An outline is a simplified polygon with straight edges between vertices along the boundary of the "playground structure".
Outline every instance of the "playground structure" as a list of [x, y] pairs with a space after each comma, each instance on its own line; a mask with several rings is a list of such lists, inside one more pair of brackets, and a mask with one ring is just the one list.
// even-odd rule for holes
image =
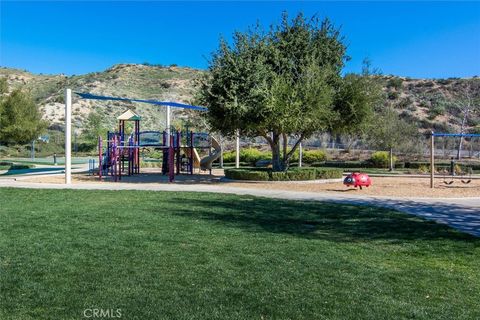
[[[83, 99], [133, 102], [146, 103], [166, 108], [166, 131], [140, 131], [140, 116], [129, 109], [119, 117], [119, 128], [117, 132], [108, 132], [105, 142], [100, 136], [98, 141], [99, 157], [98, 175], [100, 179], [110, 174], [115, 182], [121, 180], [122, 174], [131, 175], [140, 173], [140, 149], [149, 147], [162, 150], [163, 154], [162, 172], [169, 175], [170, 183], [174, 180], [175, 174], [186, 173], [193, 174], [195, 168], [211, 171], [213, 162], [221, 157], [222, 149], [219, 143], [208, 133], [195, 133], [189, 130], [182, 131], [172, 130], [170, 123], [171, 107], [203, 111], [208, 110], [203, 107], [174, 102], [101, 96], [88, 93], [74, 93]], [[72, 93], [71, 89], [65, 89], [65, 184], [71, 184], [71, 141]], [[125, 125], [127, 121], [134, 121], [134, 128], [131, 134], [127, 136]], [[196, 149], [208, 150], [209, 155], [201, 159]]]
[[[120, 181], [123, 175], [132, 175], [140, 173], [140, 151], [144, 148], [150, 148], [161, 150], [163, 154], [162, 169], [162, 174], [168, 174], [170, 183], [174, 180], [175, 174], [194, 174], [195, 169], [211, 171], [213, 162], [221, 156], [221, 147], [215, 139], [207, 133], [196, 133], [190, 130], [150, 131], [140, 131], [140, 116], [132, 111], [128, 110], [119, 117], [118, 132], [108, 132], [105, 146], [101, 136], [99, 139], [99, 170], [98, 174], [100, 179], [105, 176], [110, 175], [114, 181]], [[134, 121], [134, 127], [131, 134], [127, 136], [125, 125], [126, 121]], [[201, 160], [197, 150], [207, 150], [209, 155]]]
[[[458, 138], [462, 139], [467, 138], [480, 138], [480, 134], [468, 134], [462, 133], [458, 134], [452, 133], [436, 133], [432, 131], [430, 135], [430, 188], [433, 189], [435, 188], [435, 137], [454, 138]], [[456, 164], [453, 158], [450, 163], [450, 167], [448, 171], [450, 178], [447, 182], [447, 176], [445, 170], [444, 173], [443, 180], [444, 184], [449, 185], [453, 184], [456, 173]], [[472, 180], [472, 171], [471, 169], [466, 172], [460, 172], [460, 181], [464, 184], [469, 184]]]

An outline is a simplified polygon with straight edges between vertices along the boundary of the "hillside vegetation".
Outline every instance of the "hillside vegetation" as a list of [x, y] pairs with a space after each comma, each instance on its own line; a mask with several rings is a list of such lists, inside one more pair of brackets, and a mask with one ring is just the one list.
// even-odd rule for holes
[[[122, 97], [130, 97], [192, 103], [195, 95], [194, 81], [203, 71], [190, 68], [171, 66], [167, 67], [144, 64], [118, 64], [104, 71], [74, 76], [33, 74], [29, 72], [10, 68], [0, 68], [0, 77], [6, 77], [9, 85], [9, 90], [22, 87], [30, 92], [40, 107], [44, 119], [48, 121], [52, 129], [61, 126], [63, 122], [64, 103], [63, 93], [64, 87], [70, 87], [75, 91]], [[480, 79], [475, 77], [466, 79], [455, 78], [443, 79], [415, 79], [392, 76], [381, 76], [387, 104], [394, 106], [402, 117], [418, 124], [419, 130], [424, 131], [428, 130], [453, 132], [459, 131], [462, 115], [449, 104], [448, 99], [461, 88], [470, 83], [478, 83]], [[73, 121], [77, 128], [81, 129], [89, 113], [97, 111], [105, 115], [107, 120], [112, 127], [115, 122], [115, 118], [128, 108], [133, 108], [142, 116], [144, 129], [164, 129], [164, 110], [160, 107], [141, 104], [133, 104], [122, 102], [73, 99]], [[468, 117], [467, 127], [469, 131], [478, 130], [480, 119], [479, 114], [473, 114]], [[182, 118], [184, 113], [178, 110], [175, 117]], [[473, 94], [480, 99], [480, 91]]]
[[[63, 125], [64, 115], [64, 88], [68, 87], [75, 91], [111, 96], [153, 99], [165, 101], [172, 101], [190, 103], [194, 95], [194, 89], [193, 80], [202, 72], [198, 70], [173, 66], [167, 67], [137, 64], [118, 64], [104, 71], [80, 75], [67, 76], [63, 75], [39, 75], [15, 69], [5, 68], [0, 68], [0, 77], [6, 77], [11, 91], [18, 87], [22, 87], [30, 92], [40, 107], [44, 119], [50, 123], [51, 129]], [[143, 118], [142, 124], [144, 129], [159, 129], [164, 127], [164, 116], [165, 112], [162, 107], [143, 104], [109, 101], [83, 100], [74, 95], [72, 106], [74, 125], [81, 130], [89, 113], [96, 111], [105, 115], [106, 120], [113, 126], [115, 122], [115, 118], [129, 108], [135, 109]]]

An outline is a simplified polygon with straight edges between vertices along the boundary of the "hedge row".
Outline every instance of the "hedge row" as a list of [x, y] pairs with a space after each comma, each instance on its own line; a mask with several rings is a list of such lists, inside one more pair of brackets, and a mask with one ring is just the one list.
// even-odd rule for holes
[[304, 168], [299, 168], [291, 169], [285, 172], [273, 172], [270, 170], [261, 170], [254, 168], [256, 169], [225, 169], [225, 177], [233, 180], [276, 181], [297, 181], [323, 179], [333, 179], [342, 178], [343, 173], [342, 170], [334, 169]]
[[[316, 162], [311, 164], [312, 167], [330, 167], [334, 168], [353, 169], [354, 169], [377, 168], [382, 167], [370, 161], [327, 161], [323, 162]], [[394, 165], [396, 169], [401, 169], [405, 168], [405, 163], [403, 162], [396, 162]]]
[[[405, 168], [412, 169], [418, 169], [424, 167], [428, 167], [430, 166], [430, 162], [424, 161], [417, 161], [413, 162], [405, 162]], [[461, 166], [462, 167], [470, 168], [473, 170], [480, 170], [480, 164], [478, 164], [462, 163], [462, 162], [457, 164]], [[450, 161], [435, 161], [435, 165], [438, 167], [439, 166], [449, 167], [450, 165]]]
[[267, 171], [263, 171], [248, 169], [225, 169], [225, 177], [229, 179], [238, 180], [262, 181], [269, 181], [270, 179], [269, 174]]
[[[253, 148], [245, 148], [240, 150], [240, 161], [248, 163], [254, 165], [257, 161], [264, 160], [271, 160], [272, 156], [271, 151], [261, 151], [257, 149]], [[321, 161], [325, 161], [327, 158], [326, 153], [322, 150], [303, 150], [302, 162], [308, 164]], [[235, 162], [235, 151], [229, 151], [223, 153], [223, 159], [224, 163]], [[291, 162], [298, 162], [299, 158], [299, 151], [297, 150], [291, 158]]]

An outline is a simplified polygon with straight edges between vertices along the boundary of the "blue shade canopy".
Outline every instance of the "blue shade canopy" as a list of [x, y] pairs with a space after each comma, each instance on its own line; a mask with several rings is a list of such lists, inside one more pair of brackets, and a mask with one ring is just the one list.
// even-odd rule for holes
[[75, 92], [75, 94], [79, 95], [82, 99], [103, 100], [123, 101], [130, 102], [135, 102], [152, 104], [154, 105], [167, 106], [179, 108], [189, 109], [201, 111], [207, 111], [208, 109], [204, 107], [198, 106], [189, 105], [180, 103], [151, 100], [136, 99], [128, 98], [124, 98], [104, 96], [94, 95], [89, 93], [85, 93]]
[[480, 134], [472, 134], [464, 133], [466, 134], [456, 133], [433, 133], [432, 136], [437, 137], [458, 137], [471, 138], [480, 137]]

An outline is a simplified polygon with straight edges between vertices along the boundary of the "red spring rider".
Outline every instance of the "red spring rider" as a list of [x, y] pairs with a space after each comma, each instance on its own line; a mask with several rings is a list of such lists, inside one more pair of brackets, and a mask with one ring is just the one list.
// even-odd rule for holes
[[360, 173], [356, 172], [358, 173], [353, 173], [346, 176], [343, 183], [348, 187], [352, 186], [356, 188], [356, 187], [360, 187], [361, 190], [363, 186], [368, 187], [372, 184], [371, 178], [368, 175], [364, 173]]

